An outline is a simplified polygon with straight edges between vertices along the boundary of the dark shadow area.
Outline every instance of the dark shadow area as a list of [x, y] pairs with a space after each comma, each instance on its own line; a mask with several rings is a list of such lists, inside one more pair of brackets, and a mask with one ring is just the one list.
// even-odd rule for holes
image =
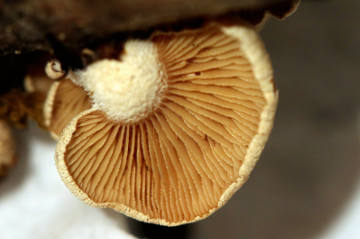
[[179, 239], [185, 239], [192, 238], [194, 225], [189, 224], [180, 226], [172, 227], [161, 226], [147, 223], [140, 222], [129, 218], [127, 218], [128, 228], [129, 226], [129, 232], [133, 235], [141, 239], [160, 239], [164, 238]]
[[276, 83], [280, 93], [279, 103], [274, 130], [262, 156], [247, 184], [231, 199], [227, 205], [209, 218], [196, 224], [196, 234], [191, 238], [202, 239], [234, 238], [255, 239], [273, 238], [280, 239], [300, 239], [317, 238], [337, 217], [352, 196], [355, 185], [360, 181], [360, 149], [358, 122], [358, 115], [360, 111], [360, 88], [359, 73], [360, 51], [360, 32], [353, 28], [360, 20], [360, 1], [305, 1], [294, 15], [282, 22], [271, 20], [264, 28], [261, 34], [272, 59], [275, 71]]
[[117, 223], [117, 227], [121, 228], [122, 230], [128, 232], [126, 233], [132, 234], [132, 233], [129, 228], [128, 225], [127, 221], [127, 217], [124, 215], [120, 213], [115, 211], [115, 210], [108, 208], [105, 208], [101, 209], [103, 213]]
[[13, 54], [0, 57], [0, 72], [2, 79], [2, 84], [0, 88], [0, 95], [6, 93], [12, 89], [16, 88], [23, 89], [23, 80], [29, 65], [34, 62], [34, 59], [38, 59], [43, 57], [44, 53], [39, 51], [30, 52], [21, 54]]
[[[146, 223], [141, 222], [130, 218], [126, 216], [111, 209], [103, 209], [103, 211], [107, 216], [111, 218], [118, 223], [118, 227], [121, 228], [129, 233], [134, 236], [141, 239], [160, 239], [164, 238], [179, 239], [184, 239], [191, 238], [192, 235], [194, 235], [194, 224], [190, 224], [181, 226], [173, 227], [160, 226], [152, 224]], [[128, 227], [124, 228], [124, 226], [125, 225]]]

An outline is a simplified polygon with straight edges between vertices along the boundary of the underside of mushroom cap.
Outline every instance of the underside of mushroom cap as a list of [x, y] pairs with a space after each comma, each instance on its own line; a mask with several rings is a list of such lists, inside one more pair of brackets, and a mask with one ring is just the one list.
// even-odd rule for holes
[[75, 116], [91, 107], [91, 103], [88, 96], [84, 90], [79, 86], [75, 84], [69, 79], [63, 79], [53, 83], [47, 95], [44, 105], [43, 110], [45, 125], [48, 129], [54, 139], [58, 139], [61, 133], [64, 128]]
[[253, 29], [245, 26], [223, 26], [216, 24], [210, 24], [200, 29], [166, 33], [155, 33], [150, 40], [156, 46], [158, 57], [165, 68], [167, 79], [167, 87], [159, 107], [146, 117], [136, 122], [124, 123], [113, 121], [103, 112], [98, 109], [91, 109], [83, 112], [77, 116], [65, 127], [58, 144], [56, 154], [56, 162], [61, 177], [74, 194], [92, 206], [109, 207], [142, 221], [172, 226], [196, 221], [206, 217], [223, 205], [247, 179], [260, 155], [271, 130], [277, 99], [271, 64], [263, 45]]

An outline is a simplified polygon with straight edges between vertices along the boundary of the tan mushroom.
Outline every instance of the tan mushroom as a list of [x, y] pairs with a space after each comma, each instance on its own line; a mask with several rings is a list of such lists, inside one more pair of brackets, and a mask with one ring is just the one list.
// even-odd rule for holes
[[54, 80], [47, 75], [46, 72], [50, 72], [50, 66], [54, 65], [54, 68], [57, 69], [61, 67], [59, 62], [54, 60], [50, 61], [47, 64], [46, 61], [47, 57], [43, 57], [38, 61], [37, 61], [30, 65], [24, 80], [24, 87], [26, 91], [26, 92], [41, 95], [42, 99], [46, 98], [46, 96]]
[[0, 120], [0, 177], [2, 177], [6, 175], [9, 168], [11, 168], [15, 163], [15, 145], [11, 131], [10, 127], [9, 126], [5, 120], [1, 119]]
[[[199, 29], [165, 33], [157, 32], [148, 40], [130, 40], [124, 44], [124, 53], [116, 60], [100, 60], [70, 75], [77, 92], [83, 89], [89, 96], [91, 108], [77, 115], [63, 130], [57, 146], [56, 157], [57, 167], [63, 181], [76, 196], [90, 205], [98, 207], [109, 207], [141, 221], [171, 226], [192, 222], [205, 218], [224, 204], [247, 180], [259, 157], [271, 130], [277, 101], [277, 94], [274, 87], [271, 63], [262, 43], [253, 28], [245, 26], [225, 26], [218, 24], [210, 24]], [[68, 121], [67, 112], [75, 106], [68, 101], [77, 94], [55, 94], [52, 109]]]
[[27, 93], [27, 111], [28, 115], [38, 122], [39, 125], [44, 126], [44, 122], [43, 113], [44, 103], [48, 93], [51, 86], [55, 81], [51, 79], [45, 74], [45, 70], [43, 66], [43, 62], [39, 62], [41, 63], [34, 64], [29, 70], [24, 80], [24, 87]]
[[47, 95], [43, 110], [45, 122], [45, 125], [48, 129], [54, 139], [58, 139], [64, 127], [77, 115], [85, 110], [89, 109], [92, 106], [86, 93], [81, 87], [74, 84], [70, 79], [64, 79], [53, 83]]
[[49, 78], [54, 80], [62, 78], [65, 74], [65, 72], [62, 68], [61, 63], [57, 60], [53, 60], [55, 59], [48, 61], [45, 67], [45, 72], [46, 74]]
[[[30, 94], [32, 102], [30, 110], [30, 114], [37, 121], [48, 129], [53, 137], [56, 139], [60, 136], [61, 131], [66, 124], [79, 113], [89, 108], [90, 104], [87, 94], [68, 79], [64, 79], [65, 73], [59, 61], [52, 59], [45, 64], [42, 62], [35, 64], [30, 69], [24, 80], [24, 84], [26, 91]], [[86, 107], [82, 108], [80, 106], [83, 101]], [[57, 113], [61, 111], [61, 115]]]
[[50, 79], [44, 74], [45, 75], [27, 75], [24, 80], [24, 85], [26, 92], [31, 93], [35, 93], [40, 94], [45, 97], [46, 97], [47, 94], [50, 87], [54, 81]]

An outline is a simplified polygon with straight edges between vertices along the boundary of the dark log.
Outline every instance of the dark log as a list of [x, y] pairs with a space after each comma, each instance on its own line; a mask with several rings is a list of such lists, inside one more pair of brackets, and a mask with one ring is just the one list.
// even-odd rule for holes
[[97, 40], [108, 36], [114, 33], [144, 30], [160, 25], [170, 24], [191, 19], [209, 18], [224, 15], [230, 12], [234, 15], [243, 15], [256, 20], [260, 20], [267, 9], [274, 14], [282, 17], [297, 0], [151, 0], [43, 0], [0, 0], [0, 55], [17, 54], [29, 51], [39, 50], [51, 52], [55, 44], [60, 43], [71, 49], [79, 49]]

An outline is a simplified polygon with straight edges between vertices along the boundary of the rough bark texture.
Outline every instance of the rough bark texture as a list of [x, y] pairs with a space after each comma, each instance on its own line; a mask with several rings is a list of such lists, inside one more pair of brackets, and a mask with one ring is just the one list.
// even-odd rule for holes
[[243, 15], [254, 21], [260, 20], [266, 10], [281, 17], [296, 0], [168, 0], [80, 0], [0, 0], [0, 55], [15, 54], [37, 50], [52, 51], [54, 45], [59, 44], [75, 49], [88, 45], [97, 40], [108, 36], [114, 33], [145, 30], [158, 25], [164, 25], [191, 19], [199, 19], [224, 15], [230, 13], [234, 16]]

